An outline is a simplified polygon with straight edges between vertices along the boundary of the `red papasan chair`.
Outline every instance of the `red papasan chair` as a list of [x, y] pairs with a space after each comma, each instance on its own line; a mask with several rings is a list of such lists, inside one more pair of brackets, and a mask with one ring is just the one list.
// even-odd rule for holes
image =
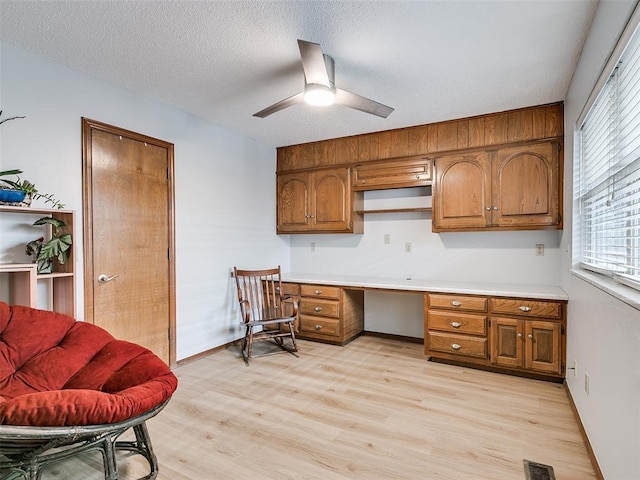
[[[0, 479], [40, 479], [44, 466], [90, 450], [99, 450], [103, 456], [105, 480], [117, 480], [116, 451], [122, 450], [142, 455], [149, 462], [150, 472], [144, 479], [156, 479], [158, 469], [145, 421], [158, 413], [166, 404], [177, 387], [177, 379], [166, 364], [148, 349], [132, 343], [116, 339], [103, 329], [92, 324], [81, 322], [62, 314], [20, 306], [10, 306], [0, 301]], [[128, 429], [133, 429], [135, 440], [123, 441], [118, 438]]]

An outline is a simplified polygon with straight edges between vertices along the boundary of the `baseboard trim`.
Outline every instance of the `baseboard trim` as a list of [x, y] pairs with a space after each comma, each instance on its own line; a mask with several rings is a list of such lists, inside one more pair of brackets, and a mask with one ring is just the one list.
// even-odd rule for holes
[[566, 380], [563, 384], [566, 393], [572, 410], [577, 423], [586, 448], [587, 452], [592, 464], [594, 471], [598, 480], [604, 480], [604, 476], [600, 468], [593, 450], [588, 437], [585, 430], [576, 406], [566, 382]]
[[198, 360], [209, 356], [218, 351], [228, 348], [238, 342], [235, 340], [230, 342], [199, 353], [185, 358], [177, 361], [177, 365], [178, 367], [194, 362]]
[[412, 337], [400, 335], [385, 333], [368, 331], [364, 331], [361, 335], [372, 336], [382, 338], [402, 341], [421, 344], [425, 342], [423, 338]]

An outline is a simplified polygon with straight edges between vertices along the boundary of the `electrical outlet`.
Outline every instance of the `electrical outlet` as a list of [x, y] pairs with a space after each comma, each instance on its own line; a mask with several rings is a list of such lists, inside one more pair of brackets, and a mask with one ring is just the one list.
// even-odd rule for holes
[[412, 246], [411, 242], [406, 242], [405, 245], [405, 252], [407, 253], [411, 253], [412, 251]]
[[384, 237], [384, 244], [388, 244], [387, 245], [391, 243], [390, 236], [390, 234], [385, 234]]
[[585, 393], [588, 395], [589, 395], [590, 385], [589, 373], [585, 373], [584, 384]]
[[536, 256], [544, 256], [544, 244], [536, 244], [535, 251], [536, 249]]
[[311, 242], [310, 249], [313, 253], [314, 252], [316, 248], [316, 244], [315, 242]]

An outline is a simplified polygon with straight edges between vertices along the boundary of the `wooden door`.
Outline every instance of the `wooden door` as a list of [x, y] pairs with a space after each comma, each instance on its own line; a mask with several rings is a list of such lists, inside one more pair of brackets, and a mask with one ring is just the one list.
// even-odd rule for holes
[[311, 218], [311, 229], [318, 231], [341, 231], [348, 232], [351, 228], [351, 193], [350, 170], [346, 168], [333, 169], [316, 171], [311, 173], [311, 206], [310, 210]]
[[491, 317], [491, 363], [496, 365], [515, 368], [521, 368], [523, 365], [523, 327], [522, 320], [509, 318]]
[[558, 142], [546, 142], [537, 144], [499, 149], [496, 153], [496, 158], [493, 164], [493, 196], [492, 205], [498, 207], [493, 212], [493, 224], [500, 226], [550, 226], [559, 224], [559, 206], [560, 200], [558, 146]]
[[480, 228], [488, 226], [491, 220], [491, 202], [490, 159], [487, 152], [478, 152], [467, 154], [446, 156], [435, 159], [435, 168], [436, 172], [433, 193], [433, 231], [457, 230], [471, 228]]
[[525, 368], [543, 372], [557, 374], [561, 373], [560, 368], [561, 349], [560, 348], [561, 326], [558, 322], [544, 321], [532, 321], [526, 321], [525, 328], [526, 341], [525, 344]]
[[310, 194], [309, 175], [306, 171], [286, 174], [279, 174], [277, 178], [277, 233], [287, 233], [305, 231], [309, 229], [309, 201]]
[[[175, 362], [175, 289], [173, 199], [173, 144], [89, 120], [83, 119], [84, 205], [85, 311], [86, 320], [104, 328], [116, 337], [145, 346], [171, 365]], [[100, 276], [107, 277], [99, 281]]]

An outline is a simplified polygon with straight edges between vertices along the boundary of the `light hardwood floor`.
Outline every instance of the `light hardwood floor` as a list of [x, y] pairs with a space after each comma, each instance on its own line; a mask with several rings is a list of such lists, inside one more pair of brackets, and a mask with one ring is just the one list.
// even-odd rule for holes
[[[362, 480], [393, 479], [450, 480], [524, 480], [523, 458], [553, 466], [557, 480], [585, 480], [596, 479], [562, 385], [429, 362], [423, 356], [423, 345], [363, 335], [345, 347], [301, 341], [299, 359], [285, 353], [257, 358], [246, 368], [236, 348], [225, 349], [176, 369], [181, 385], [169, 404], [148, 426], [160, 466], [159, 480], [231, 479]], [[93, 469], [100, 466], [98, 456], [52, 466], [43, 479], [88, 480], [102, 478]], [[121, 480], [145, 475], [144, 462], [133, 457], [120, 460]]]

